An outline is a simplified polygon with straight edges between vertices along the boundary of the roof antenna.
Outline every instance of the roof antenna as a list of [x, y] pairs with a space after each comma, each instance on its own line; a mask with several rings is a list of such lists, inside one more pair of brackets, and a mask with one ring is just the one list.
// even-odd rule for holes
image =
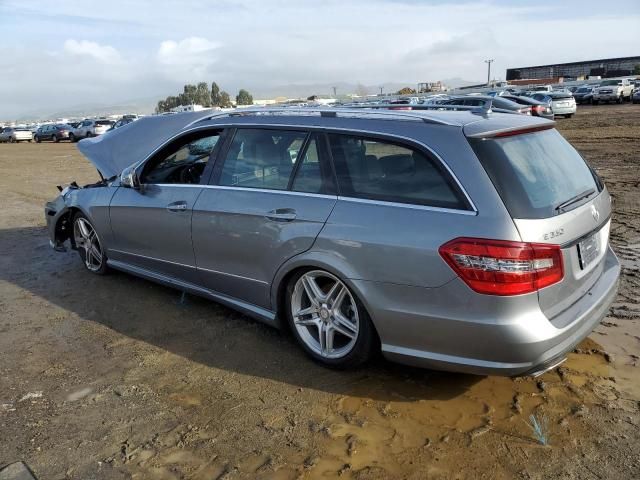
[[485, 102], [482, 108], [482, 111], [483, 115], [487, 115], [491, 113], [492, 113], [492, 105], [493, 97], [492, 97], [486, 102]]

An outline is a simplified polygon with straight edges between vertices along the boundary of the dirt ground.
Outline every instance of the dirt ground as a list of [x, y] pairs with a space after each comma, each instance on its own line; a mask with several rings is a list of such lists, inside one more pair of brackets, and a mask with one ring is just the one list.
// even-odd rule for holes
[[[72, 144], [0, 144], [0, 466], [22, 459], [42, 479], [225, 479], [248, 478], [443, 479], [640, 478], [640, 126], [640, 106], [628, 105], [581, 107], [575, 118], [558, 120], [558, 128], [600, 172], [615, 200], [611, 241], [624, 266], [619, 296], [607, 319], [559, 368], [536, 379], [481, 377], [413, 369], [379, 360], [355, 372], [335, 372], [318, 366], [304, 356], [289, 334], [275, 331], [219, 305], [117, 272], [100, 278], [85, 272], [75, 252], [56, 253], [50, 249], [43, 219], [43, 203], [56, 196], [55, 184], [93, 181], [97, 174]], [[545, 425], [548, 446], [539, 445], [528, 422], [532, 413]]]

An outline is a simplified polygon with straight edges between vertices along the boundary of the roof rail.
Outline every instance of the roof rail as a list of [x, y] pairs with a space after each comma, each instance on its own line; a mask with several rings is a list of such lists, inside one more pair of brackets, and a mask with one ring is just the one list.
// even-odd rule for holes
[[409, 111], [439, 110], [468, 111], [471, 113], [485, 115], [492, 113], [492, 100], [488, 100], [481, 106], [453, 105], [431, 104], [385, 104], [369, 105], [365, 104], [361, 106], [353, 106], [353, 108], [362, 108], [385, 109], [393, 110], [406, 108]]
[[393, 110], [394, 105], [385, 105], [386, 109], [381, 107], [374, 109], [369, 108], [368, 111], [361, 107], [354, 108], [348, 107], [273, 107], [245, 108], [224, 112], [219, 112], [203, 117], [195, 122], [200, 122], [226, 116], [247, 116], [251, 115], [260, 116], [264, 115], [281, 116], [312, 116], [331, 117], [354, 118], [361, 118], [417, 121], [425, 123], [452, 126], [458, 126], [458, 124], [449, 122], [439, 118], [433, 117], [417, 112], [413, 113], [409, 110], [405, 111], [397, 111], [398, 105]]

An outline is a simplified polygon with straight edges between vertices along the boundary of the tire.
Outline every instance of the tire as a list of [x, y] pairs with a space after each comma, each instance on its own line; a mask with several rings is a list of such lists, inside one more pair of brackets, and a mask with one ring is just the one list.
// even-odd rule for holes
[[56, 134], [52, 135], [52, 142], [57, 143], [59, 142], [59, 139]]
[[621, 104], [623, 102], [623, 98], [622, 95], [618, 97], [617, 97], [615, 102], [617, 103], [615, 104]]
[[599, 104], [599, 100], [593, 100], [593, 98], [591, 102], [593, 106], [594, 105], [598, 105]]
[[16, 143], [16, 140], [12, 137], [9, 138], [9, 143]]
[[73, 247], [77, 250], [86, 269], [90, 272], [99, 275], [103, 275], [108, 272], [107, 262], [107, 258], [103, 248], [102, 243], [93, 225], [87, 217], [81, 213], [77, 213], [73, 219]]
[[35, 136], [34, 139], [36, 143], [40, 143], [41, 141], [40, 137], [39, 136]]
[[76, 139], [73, 133], [70, 133], [69, 136], [69, 140], [71, 143], [75, 143]]
[[316, 269], [297, 272], [287, 284], [285, 301], [286, 315], [293, 334], [304, 351], [314, 360], [328, 367], [339, 369], [355, 368], [370, 359], [379, 349], [379, 341], [373, 325], [363, 305], [344, 283], [338, 277], [324, 270]]
[[569, 114], [565, 115], [565, 118], [570, 118], [574, 115], [572, 114]]

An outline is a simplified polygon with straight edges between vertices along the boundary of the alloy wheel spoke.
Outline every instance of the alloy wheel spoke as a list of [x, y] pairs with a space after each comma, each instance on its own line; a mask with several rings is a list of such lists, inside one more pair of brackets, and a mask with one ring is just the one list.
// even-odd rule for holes
[[308, 297], [311, 302], [315, 305], [319, 305], [320, 302], [324, 295], [322, 291], [315, 281], [315, 279], [310, 276], [306, 275], [302, 277], [303, 286]]
[[304, 319], [297, 317], [293, 320], [296, 325], [303, 326], [312, 326], [320, 328], [319, 327], [319, 321], [318, 317], [314, 317], [306, 319]]
[[102, 255], [101, 253], [95, 245], [90, 245], [89, 250], [94, 258], [98, 264], [100, 264], [102, 260]]
[[79, 231], [82, 237], [87, 240], [90, 238], [90, 230], [87, 225], [85, 221], [83, 219], [79, 219], [77, 223], [79, 228]]
[[298, 310], [294, 315], [294, 317], [298, 318], [299, 317], [308, 315], [313, 314], [318, 312], [318, 308], [317, 306], [312, 304], [311, 306]]
[[347, 291], [346, 287], [342, 286], [342, 284], [340, 289], [337, 293], [333, 302], [332, 303], [331, 308], [336, 311], [339, 311], [345, 298], [346, 298], [347, 292]]
[[324, 356], [330, 354], [333, 349], [334, 330], [330, 324], [324, 322], [320, 322], [318, 326], [318, 338], [321, 352]]
[[344, 335], [350, 338], [354, 338], [357, 332], [357, 325], [352, 322], [341, 313], [343, 312], [336, 311], [333, 316], [335, 325], [346, 332]]

